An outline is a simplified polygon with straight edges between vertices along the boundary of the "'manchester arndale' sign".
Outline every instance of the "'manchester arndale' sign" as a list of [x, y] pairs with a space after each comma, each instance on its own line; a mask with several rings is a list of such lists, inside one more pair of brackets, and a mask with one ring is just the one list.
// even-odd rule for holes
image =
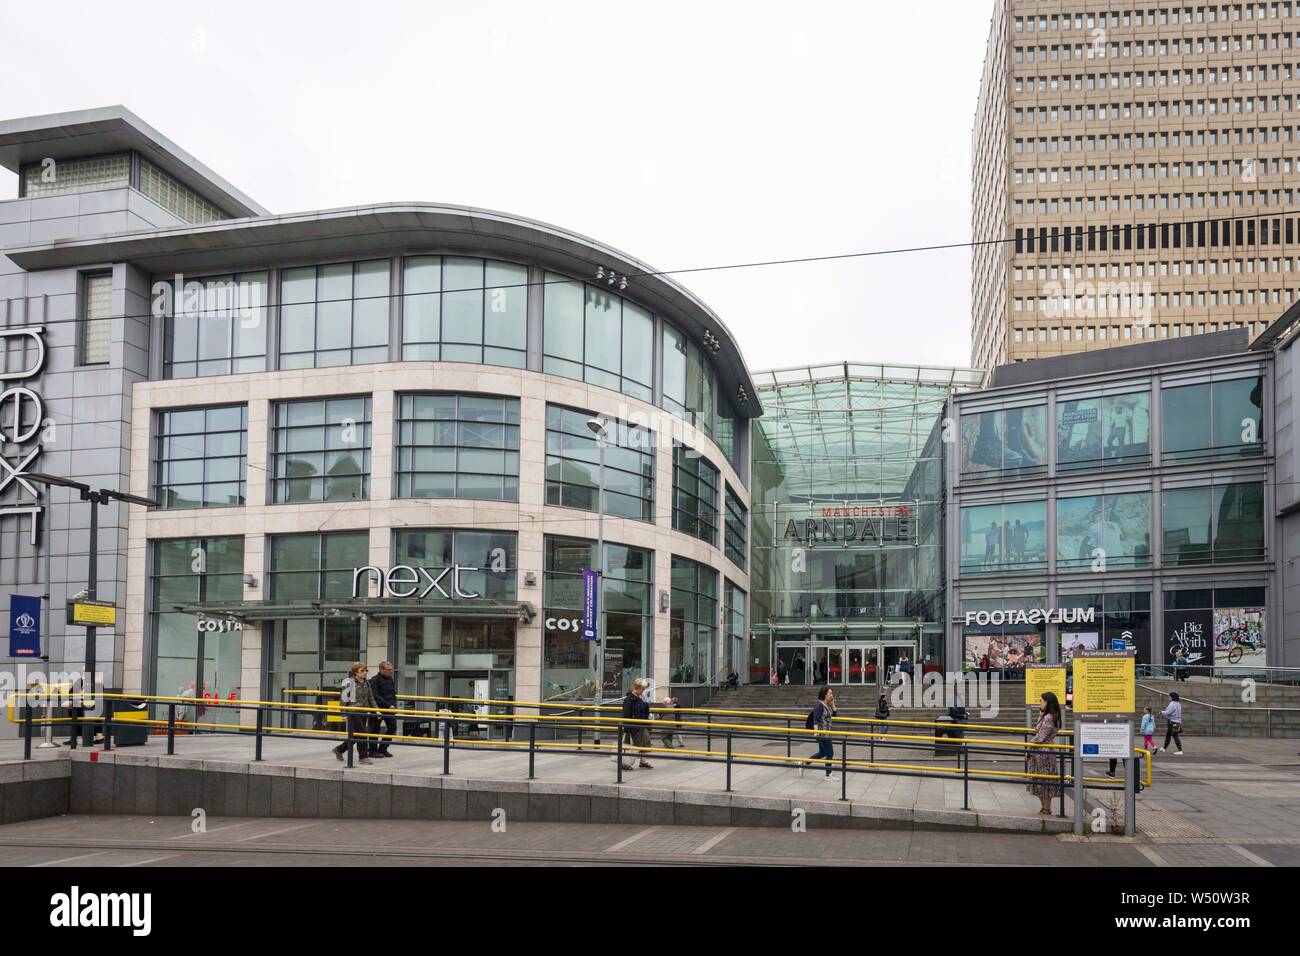
[[1037, 624], [1041, 623], [1054, 624], [1091, 623], [1095, 621], [1095, 608], [1039, 609], [1019, 609], [984, 611], [968, 611], [965, 615], [965, 624], [970, 625]]
[[[372, 575], [376, 583], [377, 597], [409, 598], [414, 597], [425, 599], [435, 591], [443, 598], [476, 599], [482, 595], [466, 591], [461, 587], [461, 572], [475, 572], [481, 569], [457, 565], [433, 570], [427, 568], [398, 565], [386, 571], [374, 566], [353, 568], [352, 598], [364, 597], [363, 591], [368, 587], [362, 582]], [[445, 586], [450, 586], [452, 590], [449, 594]]]
[[787, 541], [794, 540], [804, 545], [811, 545], [817, 542], [915, 543], [917, 534], [915, 510], [912, 504], [857, 503], [853, 504], [820, 507], [820, 518], [789, 519], [783, 536]]

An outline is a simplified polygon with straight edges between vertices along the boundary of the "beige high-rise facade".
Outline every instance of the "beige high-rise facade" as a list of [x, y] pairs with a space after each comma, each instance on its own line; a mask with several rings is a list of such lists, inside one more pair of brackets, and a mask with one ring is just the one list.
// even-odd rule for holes
[[1245, 326], [1255, 336], [1286, 309], [1300, 291], [1300, 223], [1296, 200], [1300, 129], [1300, 1], [1196, 4], [1122, 0], [996, 0], [972, 136], [972, 364], [978, 367]]

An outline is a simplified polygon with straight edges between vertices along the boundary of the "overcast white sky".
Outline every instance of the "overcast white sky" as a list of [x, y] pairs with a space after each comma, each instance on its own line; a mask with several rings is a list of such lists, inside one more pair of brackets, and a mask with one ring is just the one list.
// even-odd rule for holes
[[[970, 227], [970, 133], [993, 0], [806, 2], [450, 2], [170, 3], [39, 5], [6, 2], [0, 10], [0, 117], [9, 118], [122, 103], [269, 209], [278, 213], [388, 201], [442, 201], [498, 209], [537, 218], [605, 241], [663, 270], [968, 240]], [[754, 369], [846, 360], [966, 365], [969, 360], [969, 253], [959, 250], [687, 275], [679, 278], [724, 319]], [[16, 196], [16, 178], [1, 170], [0, 197]]]

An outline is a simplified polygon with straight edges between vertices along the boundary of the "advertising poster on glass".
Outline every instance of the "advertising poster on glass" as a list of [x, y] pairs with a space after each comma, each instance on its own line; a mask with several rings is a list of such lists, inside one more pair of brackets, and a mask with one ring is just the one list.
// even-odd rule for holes
[[1100, 634], [1094, 630], [1090, 632], [1062, 633], [1060, 637], [1061, 663], [1070, 664], [1075, 655], [1084, 650], [1097, 650], [1100, 646]]
[[1180, 650], [1188, 665], [1206, 666], [1214, 664], [1213, 639], [1213, 612], [1207, 608], [1187, 610], [1169, 610], [1165, 612], [1166, 664], [1171, 666]]
[[1266, 664], [1265, 645], [1265, 609], [1261, 607], [1216, 608], [1213, 613], [1214, 654], [1219, 664], [1233, 666], [1262, 667]]
[[1045, 659], [1042, 652], [1042, 635], [1037, 633], [980, 635], [968, 633], [965, 637], [963, 671], [998, 670], [1009, 678], [1021, 673], [1026, 664], [1041, 662]]

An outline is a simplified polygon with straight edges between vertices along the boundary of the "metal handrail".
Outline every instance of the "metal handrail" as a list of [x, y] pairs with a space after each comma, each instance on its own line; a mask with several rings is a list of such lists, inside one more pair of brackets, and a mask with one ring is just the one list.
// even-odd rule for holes
[[[825, 757], [796, 758], [789, 753], [789, 741], [800, 737], [835, 738], [841, 745], [842, 799], [847, 800], [847, 772], [864, 771], [922, 776], [963, 774], [968, 809], [970, 777], [1008, 782], [1048, 778], [1061, 786], [1061, 814], [1064, 810], [1065, 763], [1071, 745], [1019, 741], [797, 728], [778, 728], [746, 724], [676, 720], [677, 727], [704, 728], [709, 736], [726, 736], [726, 753], [712, 749], [634, 747], [675, 759], [698, 758], [716, 762], [725, 756], [729, 792], [733, 764], [832, 764]], [[262, 738], [275, 735], [346, 740], [348, 766], [352, 766], [352, 742], [373, 739], [435, 747], [429, 737], [358, 730], [350, 720], [345, 731], [267, 726], [267, 712], [282, 711], [433, 718], [442, 729], [443, 773], [448, 774], [451, 748], [517, 749], [526, 745], [529, 753], [529, 779], [535, 778], [535, 755], [540, 751], [616, 753], [619, 784], [623, 778], [624, 733], [615, 733], [615, 744], [578, 744], [538, 741], [536, 732], [539, 725], [604, 726], [622, 730], [630, 726], [662, 727], [663, 721], [601, 716], [581, 717], [539, 714], [531, 716], [476, 714], [474, 723], [493, 722], [528, 726], [528, 740], [452, 740], [451, 728], [462, 717], [446, 708], [431, 710], [304, 704], [267, 701], [214, 701], [213, 707], [239, 711], [256, 710], [256, 730], [242, 724], [203, 723], [176, 719], [176, 706], [189, 698], [131, 694], [104, 693], [96, 699], [132, 701], [142, 708], [149, 704], [166, 704], [168, 718], [123, 719], [106, 707], [102, 718], [82, 716], [77, 723], [102, 723], [105, 750], [111, 749], [113, 725], [166, 727], [168, 755], [174, 754], [176, 730], [198, 725], [209, 731], [256, 736], [256, 762], [262, 759]], [[1005, 770], [970, 769], [971, 753], [1005, 753], [1003, 747], [1023, 752], [1034, 749], [1058, 755], [1058, 770], [1056, 775]], [[957, 769], [876, 762], [875, 746], [932, 749], [938, 758], [940, 744], [956, 749]], [[787, 741], [787, 755], [735, 753], [732, 742], [735, 737]], [[31, 759], [32, 731], [40, 721], [29, 704], [24, 707], [24, 759]], [[848, 760], [849, 743], [870, 747], [871, 760]], [[1137, 748], [1133, 755], [1147, 758], [1146, 786], [1151, 784], [1150, 754]], [[1084, 778], [1084, 783], [1101, 784], [1104, 790], [1105, 778]], [[40, 697], [35, 692], [14, 697]]]
[[[1230, 712], [1241, 711], [1252, 713], [1258, 713], [1262, 711], [1265, 715], [1265, 739], [1272, 739], [1272, 715], [1274, 711], [1286, 713], [1295, 712], [1300, 712], [1300, 707], [1288, 707], [1268, 705], [1251, 706], [1221, 705], [1186, 697], [1179, 693], [1179, 699], [1180, 703], [1192, 704], [1203, 707], [1210, 711], [1210, 735], [1217, 735], [1216, 724], [1216, 713], [1220, 711]], [[1154, 687], [1138, 681], [1137, 686], [1155, 694], [1168, 694], [1167, 689]]]

